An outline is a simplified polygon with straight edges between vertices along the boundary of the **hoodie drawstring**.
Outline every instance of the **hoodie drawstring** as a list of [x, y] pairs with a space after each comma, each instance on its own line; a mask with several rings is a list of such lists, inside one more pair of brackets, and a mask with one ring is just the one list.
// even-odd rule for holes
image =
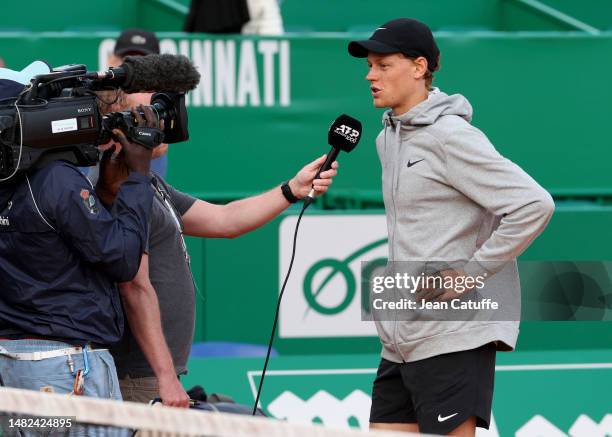
[[384, 139], [383, 144], [383, 159], [384, 157], [383, 167], [388, 165], [387, 146], [387, 128], [389, 124], [389, 120], [385, 118], [383, 124]]
[[399, 176], [401, 172], [401, 164], [397, 161], [399, 161], [401, 142], [401, 120], [398, 120], [395, 129], [395, 153], [393, 161], [394, 171], [393, 170], [394, 177], [393, 188], [392, 186], [393, 191], [393, 195], [395, 195], [397, 188], [399, 184]]

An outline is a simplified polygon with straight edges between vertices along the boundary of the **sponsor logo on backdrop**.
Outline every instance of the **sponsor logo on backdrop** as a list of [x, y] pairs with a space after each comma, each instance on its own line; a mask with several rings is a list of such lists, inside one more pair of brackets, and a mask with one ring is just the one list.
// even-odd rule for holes
[[535, 415], [524, 425], [516, 431], [515, 437], [539, 437], [543, 436], [550, 437], [599, 437], [612, 436], [612, 414], [605, 415], [600, 422], [596, 422], [592, 418], [585, 414], [580, 414], [566, 433], [560, 429], [542, 415]]
[[[300, 369], [268, 370], [266, 378], [265, 394], [261, 405], [266, 413], [276, 418], [298, 424], [320, 423], [329, 426], [344, 428], [355, 427], [367, 430], [371, 402], [369, 392], [376, 369], [370, 368], [334, 368], [330, 369]], [[257, 393], [257, 385], [261, 376], [261, 370], [246, 371], [253, 400]]]
[[[311, 397], [304, 400], [291, 391], [285, 391], [268, 405], [267, 411], [274, 417], [295, 424], [321, 423], [327, 426], [343, 428], [358, 427], [365, 431], [368, 427], [371, 401], [370, 396], [360, 390], [355, 390], [344, 398], [339, 399], [325, 390], [320, 390]], [[612, 414], [605, 415], [599, 423], [594, 420], [586, 414], [580, 414], [566, 433], [542, 415], [535, 415], [516, 431], [515, 437], [599, 437], [612, 436]], [[489, 430], [478, 428], [476, 433], [477, 437], [501, 437], [492, 414]], [[437, 419], [442, 422], [453, 417], [459, 413]]]
[[360, 390], [355, 390], [343, 399], [339, 399], [325, 390], [320, 390], [311, 397], [304, 400], [290, 391], [285, 391], [267, 406], [267, 411], [278, 419], [287, 420], [291, 423], [307, 424], [314, 423], [321, 423], [327, 426], [346, 428], [350, 426], [368, 430], [369, 413], [371, 401], [370, 396]]
[[[185, 55], [194, 63], [201, 75], [200, 84], [195, 90], [187, 94], [186, 102], [188, 106], [198, 107], [202, 106], [209, 107], [256, 107], [291, 106], [290, 42], [284, 39], [246, 40], [199, 40], [185, 39], [181, 40], [163, 39], [160, 43], [160, 51], [164, 53]], [[115, 43], [115, 39], [105, 39], [99, 44], [99, 70], [106, 70], [108, 56], [112, 53]]]
[[[386, 264], [387, 253], [386, 222], [384, 215], [325, 215], [325, 216], [304, 216], [300, 226], [296, 257], [281, 307], [279, 335], [284, 338], [316, 337], [365, 336], [377, 335], [373, 323], [360, 320], [363, 303], [359, 292], [362, 262], [368, 261], [368, 267], [375, 268]], [[279, 291], [290, 261], [296, 216], [289, 216], [282, 221], [279, 230], [280, 257], [279, 280]]]
[[[606, 369], [611, 370], [612, 363], [588, 363], [564, 364], [560, 368], [558, 363], [531, 365], [524, 363], [516, 365], [501, 365], [496, 367], [496, 384], [503, 390], [497, 394], [507, 401], [494, 405], [496, 414], [491, 416], [490, 430], [477, 429], [477, 437], [499, 437], [503, 436], [530, 437], [599, 437], [612, 436], [612, 413], [609, 408], [607, 385], [603, 382], [609, 380], [609, 372], [601, 373]], [[269, 415], [293, 423], [321, 423], [325, 425], [343, 428], [355, 427], [366, 429], [369, 417], [371, 385], [376, 373], [377, 368], [349, 368], [335, 367], [326, 369], [276, 369], [268, 371], [266, 381], [266, 395], [262, 401], [262, 406]], [[560, 377], [572, 393], [573, 402], [567, 402], [545, 388], [558, 383]], [[258, 380], [261, 376], [261, 370], [249, 370], [247, 374], [253, 401], [256, 397]], [[451, 411], [435, 416], [441, 421], [445, 421], [457, 412]], [[597, 381], [601, 391], [593, 390], [593, 386], [581, 383], [592, 379]], [[339, 356], [334, 359], [326, 358], [328, 364], [345, 362], [346, 357]], [[526, 392], [533, 393], [528, 402], [523, 402]], [[516, 379], [517, 372], [524, 374], [522, 378]], [[507, 402], [508, 398], [519, 402]], [[559, 374], [561, 368], [565, 371]]]

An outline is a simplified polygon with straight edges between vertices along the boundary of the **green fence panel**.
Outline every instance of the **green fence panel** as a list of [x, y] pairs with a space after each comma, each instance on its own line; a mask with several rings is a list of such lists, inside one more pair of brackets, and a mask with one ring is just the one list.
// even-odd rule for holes
[[53, 2], [42, 0], [29, 0], [26, 4], [22, 2], [3, 2], [3, 8], [2, 21], [0, 25], [0, 31], [33, 31], [37, 32], [50, 31], [73, 31], [120, 30], [127, 27], [131, 27], [136, 23], [139, 13], [136, 1], [114, 0], [105, 1], [104, 4], [93, 2], [76, 3], [68, 1]]
[[[365, 62], [346, 55], [348, 37], [216, 38], [178, 34], [161, 35], [163, 50], [190, 55], [205, 78], [190, 98], [191, 141], [171, 146], [169, 180], [182, 189], [207, 199], [230, 199], [264, 190], [291, 176], [303, 165], [326, 151], [326, 129], [338, 114], [346, 112], [364, 121], [363, 140], [357, 149], [342, 159], [343, 166], [334, 188], [334, 195], [353, 196], [380, 192], [380, 170], [373, 142], [381, 127], [381, 111], [373, 108], [365, 76], [367, 68]], [[519, 164], [546, 188], [557, 196], [607, 196], [612, 194], [612, 180], [607, 167], [612, 153], [607, 141], [612, 135], [607, 102], [612, 101], [612, 87], [607, 85], [612, 72], [612, 63], [600, 54], [612, 51], [612, 34], [593, 36], [491, 34], [454, 36], [444, 34], [439, 37], [442, 54], [442, 66], [435, 83], [448, 93], [464, 93], [474, 106], [474, 125], [483, 129], [502, 153]], [[112, 47], [111, 33], [75, 38], [61, 34], [17, 35], [0, 35], [0, 54], [11, 68], [21, 68], [34, 59], [43, 58], [55, 65], [84, 61], [94, 70]]]
[[[415, 17], [428, 23], [432, 29], [442, 31], [478, 31], [483, 30], [506, 31], [560, 31], [577, 30], [573, 24], [529, 4], [537, 3], [552, 7], [560, 12], [584, 21], [602, 29], [609, 29], [612, 22], [609, 18], [612, 8], [608, 2], [593, 0], [577, 2], [572, 0], [466, 0], [459, 2], [452, 0], [388, 0], [382, 8], [378, 2], [367, 0], [282, 0], [281, 11], [286, 30], [290, 32], [340, 32], [370, 30], [390, 19], [402, 16]], [[82, 31], [121, 29], [129, 27], [140, 27], [157, 31], [178, 31], [182, 29], [186, 12], [190, 2], [185, 0], [108, 0], [102, 5], [94, 2], [77, 4], [66, 0], [54, 2], [42, 0], [30, 0], [27, 5], [28, 11], [37, 11], [24, 20], [24, 5], [18, 2], [4, 2], [3, 7], [3, 17], [0, 30], [53, 31], [77, 30]]]
[[[612, 50], [612, 37], [590, 37], [489, 35], [485, 36], [441, 36], [439, 40], [442, 51], [442, 70], [437, 75], [436, 84], [449, 93], [463, 93], [474, 105], [474, 124], [483, 130], [502, 153], [520, 165], [554, 195], [612, 195], [612, 181], [607, 168], [612, 153], [606, 139], [612, 137], [607, 101], [612, 100], [612, 88], [606, 85], [612, 71], [612, 62], [605, 61], [600, 54]], [[365, 61], [351, 58], [346, 54], [347, 37], [321, 38], [296, 38], [257, 41], [278, 41], [279, 50], [285, 44], [291, 60], [281, 55], [275, 58], [273, 72], [262, 66], [263, 59], [258, 55], [259, 107], [247, 101], [244, 107], [231, 106], [208, 93], [210, 106], [191, 106], [190, 113], [192, 124], [192, 139], [188, 144], [173, 146], [170, 152], [171, 165], [170, 179], [178, 185], [205, 198], [256, 193], [290, 177], [299, 167], [326, 150], [326, 128], [338, 114], [346, 112], [364, 122], [363, 141], [350, 155], [342, 157], [341, 177], [336, 180], [335, 194], [349, 196], [380, 189], [379, 166], [373, 141], [381, 128], [381, 111], [372, 108], [367, 81]], [[264, 100], [266, 74], [273, 74], [277, 82], [268, 107]], [[290, 93], [282, 94], [281, 83], [283, 77], [290, 82]], [[237, 53], [252, 48], [237, 39], [235, 47]], [[218, 85], [214, 69], [207, 69], [213, 76], [211, 89]], [[236, 58], [235, 76], [239, 76], [240, 62], [245, 59]], [[585, 69], [582, 65], [597, 65], [597, 69]], [[573, 57], [582, 62], [566, 62]]]
[[186, 2], [177, 2], [173, 0], [108, 0], [103, 3], [91, 2], [76, 3], [72, 1], [60, 1], [52, 2], [44, 0], [29, 0], [26, 6], [19, 2], [3, 2], [3, 13], [0, 31], [65, 32], [63, 31], [89, 33], [97, 31], [120, 31], [126, 28], [139, 27], [155, 31], [182, 31], [185, 15], [181, 10], [187, 10]]
[[[470, 0], [458, 2], [453, 0], [389, 0], [382, 8], [380, 3], [367, 0], [312, 0], [305, 2], [298, 0], [285, 0], [280, 4], [286, 31], [296, 31], [339, 32], [371, 30], [391, 19], [399, 17], [412, 17], [424, 21], [435, 31], [479, 31], [483, 30], [500, 31], [555, 31], [576, 30], [573, 26], [550, 15], [528, 6], [516, 0]], [[607, 10], [607, 6], [596, 4], [591, 9], [603, 13]]]
[[[206, 199], [231, 199], [271, 187], [294, 174], [300, 166], [326, 150], [326, 129], [332, 119], [342, 111], [364, 120], [364, 141], [352, 154], [342, 157], [342, 170], [334, 185], [333, 195], [379, 198], [380, 171], [372, 141], [380, 128], [380, 111], [372, 108], [365, 80], [366, 65], [345, 55], [347, 36], [268, 38], [216, 38], [201, 35], [165, 34], [161, 45], [167, 50], [189, 54], [206, 77], [199, 90], [190, 96], [191, 142], [170, 146], [170, 181], [178, 188]], [[612, 99], [612, 87], [607, 86], [612, 66], [601, 54], [612, 50], [612, 35], [588, 36], [491, 34], [454, 36], [442, 33], [439, 39], [443, 54], [443, 69], [436, 80], [447, 92], [463, 92], [475, 105], [475, 124], [484, 129], [502, 153], [517, 162], [555, 195], [606, 196], [612, 192], [612, 182], [608, 170], [611, 153], [606, 140], [611, 137], [607, 102]], [[279, 281], [278, 220], [260, 230], [236, 240], [191, 240], [192, 264], [205, 303], [200, 299], [197, 339], [221, 339], [262, 343], [267, 341]], [[609, 207], [585, 203], [559, 209], [546, 233], [534, 243], [525, 258], [583, 260], [608, 258], [608, 249], [611, 245]], [[60, 34], [1, 34], [0, 54], [12, 68], [21, 68], [34, 59], [43, 58], [56, 65], [83, 61], [94, 70], [108, 48], [110, 33], [79, 36]], [[576, 328], [583, 345], [610, 344], [610, 329], [597, 323], [568, 326], [565, 337], [549, 339], [551, 323], [542, 328], [525, 324], [520, 345], [529, 348], [561, 348]], [[280, 339], [278, 346], [283, 353], [338, 351], [335, 342], [313, 339]], [[346, 338], [341, 345], [347, 352], [374, 351], [378, 347], [374, 338]], [[247, 80], [255, 71], [258, 80]]]
[[595, 0], [580, 1], [570, 0], [545, 0], [541, 2], [562, 12], [591, 25], [601, 30], [610, 30], [612, 27], [612, 3], [607, 1]]
[[138, 12], [133, 18], [136, 24], [135, 27], [139, 27], [158, 32], [173, 32], [182, 31], [184, 24], [187, 10], [190, 2], [171, 0], [136, 0]]

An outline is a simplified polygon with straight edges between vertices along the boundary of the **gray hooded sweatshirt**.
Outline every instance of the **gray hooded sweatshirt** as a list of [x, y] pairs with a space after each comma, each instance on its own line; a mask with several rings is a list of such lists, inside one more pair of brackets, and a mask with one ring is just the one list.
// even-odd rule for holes
[[[554, 210], [554, 204], [550, 195], [518, 166], [500, 155], [482, 132], [471, 125], [472, 107], [463, 95], [448, 95], [435, 88], [425, 100], [403, 115], [395, 116], [388, 110], [383, 117], [384, 128], [375, 141], [382, 166], [382, 181], [389, 240], [389, 261], [464, 261], [463, 267], [469, 276], [485, 275], [490, 279], [495, 276], [502, 281], [486, 281], [500, 294], [520, 296], [520, 287], [516, 259], [545, 228]], [[392, 316], [390, 321], [377, 321], [376, 325], [383, 345], [382, 357], [393, 362], [411, 362], [446, 353], [472, 349], [495, 341], [499, 350], [513, 350], [518, 336], [518, 317], [509, 321], [402, 321]], [[486, 287], [480, 294], [488, 294]], [[498, 290], [502, 283], [505, 290]]]

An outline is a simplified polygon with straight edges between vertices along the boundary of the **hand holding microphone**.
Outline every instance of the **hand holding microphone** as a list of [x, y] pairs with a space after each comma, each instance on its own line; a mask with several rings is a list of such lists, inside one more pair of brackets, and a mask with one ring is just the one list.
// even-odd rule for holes
[[[312, 187], [304, 201], [306, 209], [314, 200], [317, 192], [321, 193], [326, 191], [328, 186], [332, 183], [331, 177], [335, 176], [338, 164], [335, 161], [340, 151], [351, 152], [357, 145], [361, 139], [362, 127], [361, 122], [345, 114], [341, 114], [331, 125], [328, 132], [328, 142], [331, 146], [331, 150], [326, 156], [324, 162], [322, 157], [310, 164], [316, 168], [321, 161], [322, 164], [316, 173], [313, 178]], [[332, 170], [335, 173], [327, 173]]]
[[312, 189], [319, 194], [325, 193], [333, 181], [333, 177], [337, 176], [338, 162], [334, 161], [328, 170], [321, 172], [320, 169], [326, 160], [327, 155], [324, 155], [304, 166], [288, 183], [293, 194], [299, 199], [305, 199]]

